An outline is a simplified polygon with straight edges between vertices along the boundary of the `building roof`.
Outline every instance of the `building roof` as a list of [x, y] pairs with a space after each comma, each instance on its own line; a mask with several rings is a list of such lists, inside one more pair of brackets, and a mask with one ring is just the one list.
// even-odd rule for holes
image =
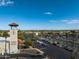
[[[5, 41], [6, 40], [0, 40], [0, 42], [5, 42]], [[6, 41], [7, 42], [8, 42], [10, 41]]]

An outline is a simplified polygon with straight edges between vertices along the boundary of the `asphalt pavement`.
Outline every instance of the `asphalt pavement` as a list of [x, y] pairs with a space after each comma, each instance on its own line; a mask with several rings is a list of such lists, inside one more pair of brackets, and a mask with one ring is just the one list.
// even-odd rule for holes
[[[45, 54], [44, 55], [49, 57], [51, 59], [70, 59], [71, 54], [72, 53], [62, 48], [55, 46], [51, 44], [43, 45], [44, 44], [35, 43], [35, 47], [40, 48], [45, 48], [43, 50]], [[46, 44], [45, 41], [44, 43]]]

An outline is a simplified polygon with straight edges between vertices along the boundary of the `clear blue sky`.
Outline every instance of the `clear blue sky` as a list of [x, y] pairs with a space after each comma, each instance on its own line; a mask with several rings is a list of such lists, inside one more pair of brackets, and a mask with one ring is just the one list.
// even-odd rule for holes
[[15, 22], [19, 24], [20, 25], [19, 27], [20, 29], [31, 30], [40, 30], [38, 29], [43, 30], [47, 29], [50, 30], [54, 30], [69, 29], [79, 29], [79, 0], [10, 0], [14, 2], [15, 3], [5, 4], [0, 6], [0, 27], [1, 31], [2, 29], [6, 30], [4, 29], [10, 29], [8, 25], [10, 23]]

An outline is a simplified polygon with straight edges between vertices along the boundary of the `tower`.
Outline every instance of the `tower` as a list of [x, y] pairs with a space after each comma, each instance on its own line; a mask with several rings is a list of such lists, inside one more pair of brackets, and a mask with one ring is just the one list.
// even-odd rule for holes
[[10, 43], [10, 52], [11, 54], [19, 52], [18, 51], [18, 35], [17, 30], [18, 32], [17, 28], [19, 25], [15, 23], [12, 23], [8, 25], [11, 27], [10, 34], [10, 41], [9, 39]]

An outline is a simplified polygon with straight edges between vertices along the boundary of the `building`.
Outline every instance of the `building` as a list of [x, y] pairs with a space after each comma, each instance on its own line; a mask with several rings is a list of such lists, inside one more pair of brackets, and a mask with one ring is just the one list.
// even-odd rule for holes
[[0, 54], [4, 55], [6, 53], [12, 54], [17, 53], [19, 52], [18, 47], [18, 40], [17, 31], [19, 31], [15, 28], [18, 26], [16, 23], [12, 23], [8, 25], [12, 28], [11, 29], [9, 32], [10, 37], [9, 37], [5, 39], [4, 37], [0, 37]]

